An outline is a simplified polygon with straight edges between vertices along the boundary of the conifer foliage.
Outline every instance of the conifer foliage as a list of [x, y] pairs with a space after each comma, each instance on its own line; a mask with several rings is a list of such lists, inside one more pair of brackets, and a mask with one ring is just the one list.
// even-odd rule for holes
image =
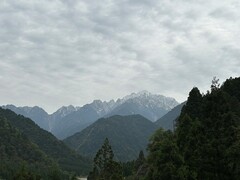
[[102, 179], [107, 180], [119, 180], [123, 179], [122, 172], [122, 168], [120, 164], [113, 160], [114, 156], [111, 146], [109, 142], [108, 138], [106, 138], [102, 146], [98, 151], [94, 159], [94, 162], [93, 171], [89, 173], [88, 180], [98, 180]]
[[149, 147], [148, 165], [149, 167], [146, 179], [170, 179], [213, 179], [224, 180], [228, 179], [234, 180], [240, 179], [240, 102], [239, 98], [240, 86], [240, 78], [231, 78], [228, 80], [220, 87], [218, 79], [214, 78], [211, 87], [211, 91], [204, 95], [201, 94], [197, 87], [193, 88], [189, 95], [187, 103], [183, 108], [180, 116], [177, 121], [176, 128], [174, 132], [159, 130], [155, 133], [150, 142]]

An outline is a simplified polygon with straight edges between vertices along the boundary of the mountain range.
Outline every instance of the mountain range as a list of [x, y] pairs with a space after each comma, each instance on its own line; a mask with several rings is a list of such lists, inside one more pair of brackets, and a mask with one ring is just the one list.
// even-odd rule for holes
[[109, 117], [115, 115], [130, 115], [139, 114], [148, 119], [154, 122], [160, 118], [168, 112], [173, 108], [179, 104], [174, 98], [167, 97], [160, 95], [152, 94], [146, 91], [142, 91], [138, 93], [133, 93], [122, 98], [115, 100], [106, 101], [96, 100], [89, 104], [87, 104], [81, 107], [75, 107], [71, 105], [62, 107], [52, 114], [49, 114], [41, 108], [36, 106], [32, 107], [18, 107], [11, 105], [1, 106], [5, 109], [9, 109], [17, 113], [30, 118], [37, 124], [42, 128], [50, 132], [60, 139], [63, 139], [72, 135], [75, 133], [79, 132], [96, 121], [98, 119], [104, 117]]
[[100, 119], [81, 131], [63, 140], [69, 147], [75, 150], [81, 154], [90, 158], [93, 158], [98, 149], [99, 149], [105, 138], [108, 138], [112, 145], [115, 156], [117, 160], [122, 161], [130, 161], [136, 158], [140, 150], [146, 151], [147, 146], [149, 139], [149, 137], [153, 134], [155, 130], [161, 127], [166, 130], [173, 130], [176, 121], [180, 114], [182, 109], [186, 102], [185, 102], [178, 105], [171, 110], [165, 115], [159, 119], [157, 121], [153, 122], [140, 115], [132, 115], [124, 116], [116, 115], [109, 117]]

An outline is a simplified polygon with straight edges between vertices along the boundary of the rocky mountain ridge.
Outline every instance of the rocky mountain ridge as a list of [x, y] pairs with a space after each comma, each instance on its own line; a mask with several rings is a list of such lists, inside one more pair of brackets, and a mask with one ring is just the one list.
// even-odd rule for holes
[[174, 98], [166, 97], [162, 95], [153, 94], [147, 91], [143, 91], [131, 94], [119, 99], [107, 101], [95, 100], [91, 103], [85, 105], [81, 107], [75, 107], [71, 105], [62, 107], [52, 114], [48, 114], [45, 110], [37, 106], [31, 107], [23, 106], [25, 107], [18, 107], [11, 105], [1, 106], [5, 109], [9, 109], [17, 113], [30, 118], [37, 124], [42, 128], [52, 133], [60, 139], [63, 139], [74, 134], [75, 133], [80, 131], [94, 122], [98, 119], [104, 117], [109, 117], [115, 115], [130, 115], [139, 114], [150, 120], [154, 122], [160, 118], [173, 108], [179, 104]]

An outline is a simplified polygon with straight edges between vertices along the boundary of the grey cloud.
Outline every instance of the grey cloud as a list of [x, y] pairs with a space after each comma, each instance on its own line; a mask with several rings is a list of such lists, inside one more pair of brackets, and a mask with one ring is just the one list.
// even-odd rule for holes
[[148, 0], [111, 1], [107, 0], [99, 1], [76, 0], [38, 1], [23, 1], [12, 0], [0, 2], [0, 68], [1, 98], [3, 104], [12, 103], [18, 105], [40, 105], [52, 112], [60, 106], [68, 104], [81, 105], [96, 99], [107, 100], [120, 97], [132, 92], [146, 89], [152, 92], [174, 97], [181, 101], [185, 100], [191, 87], [197, 86], [204, 91], [208, 88], [212, 77], [216, 75], [221, 79], [239, 75], [239, 34], [240, 23], [236, 20], [240, 17], [239, 2], [232, 0], [225, 0], [221, 1], [213, 0], [207, 1], [201, 0], [195, 1], [191, 0], [167, 1]]

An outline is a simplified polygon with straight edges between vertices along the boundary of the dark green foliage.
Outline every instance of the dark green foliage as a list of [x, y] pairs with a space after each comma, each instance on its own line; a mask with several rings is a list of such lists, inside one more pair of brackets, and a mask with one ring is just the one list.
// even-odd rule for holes
[[143, 151], [141, 150], [139, 153], [138, 158], [136, 160], [123, 163], [122, 162], [123, 171], [123, 175], [125, 179], [130, 180], [138, 180], [142, 178], [146, 173], [148, 169], [144, 155]]
[[[47, 171], [51, 166], [55, 166], [54, 161], [43, 152], [25, 136], [17, 129], [12, 126], [4, 116], [0, 113], [0, 177], [10, 179], [39, 179], [47, 176]], [[63, 174], [56, 165], [60, 173], [58, 174]]]
[[183, 118], [184, 115], [187, 114], [191, 117], [199, 117], [201, 116], [202, 100], [202, 96], [198, 88], [195, 87], [190, 91], [188, 99], [185, 106], [183, 106], [182, 111], [180, 117], [180, 119]]
[[230, 79], [228, 80], [220, 87], [218, 79], [214, 78], [211, 87], [211, 92], [209, 92], [205, 95], [201, 95], [197, 88], [193, 88], [189, 95], [188, 101], [182, 110], [180, 117], [178, 118], [176, 130], [172, 133], [168, 131], [158, 130], [153, 137], [149, 145], [149, 150], [148, 163], [149, 169], [146, 178], [149, 179], [203, 179], [234, 180], [240, 179], [240, 103], [239, 99], [240, 85], [240, 78]]
[[240, 100], [240, 90], [239, 92], [240, 86], [240, 77], [236, 78], [231, 78], [225, 81], [222, 87], [221, 88], [223, 91], [234, 97], [238, 99], [239, 102]]
[[139, 115], [134, 115], [130, 116], [113, 116], [108, 118], [104, 118], [100, 119], [82, 131], [64, 140], [65, 143], [70, 147], [74, 149], [81, 154], [89, 157], [93, 158], [100, 146], [107, 136], [112, 145], [113, 150], [115, 153], [115, 159], [122, 162], [130, 161], [136, 159], [140, 150], [145, 150], [147, 146], [148, 140], [151, 135], [156, 129], [155, 124], [143, 117]]
[[[50, 133], [40, 128], [31, 120], [20, 115], [17, 115], [13, 112], [9, 110], [5, 110], [0, 108], [0, 115], [6, 119], [10, 125], [16, 129], [23, 137], [27, 139], [38, 148], [38, 150], [42, 152], [49, 157], [58, 164], [59, 164], [62, 170], [70, 172], [74, 172], [80, 175], [85, 175], [89, 172], [90, 168], [90, 161], [78, 155], [73, 151], [66, 146], [63, 142], [57, 139]], [[27, 152], [26, 157], [29, 158], [32, 156], [32, 151], [24, 151]], [[32, 159], [33, 162], [37, 161], [44, 158], [41, 156], [34, 156], [39, 159]]]
[[135, 167], [134, 169], [135, 165], [135, 161], [127, 161], [129, 162], [125, 162], [121, 163], [123, 170], [123, 175], [124, 177], [128, 177], [134, 175], [135, 173]]
[[102, 179], [107, 180], [119, 180], [123, 179], [122, 170], [122, 169], [121, 165], [113, 160], [114, 155], [111, 147], [107, 138], [106, 138], [103, 145], [102, 146], [98, 151], [94, 159], [94, 165], [92, 173], [91, 171], [88, 177], [88, 180], [98, 180]]
[[146, 175], [147, 179], [151, 180], [160, 179], [158, 180], [164, 179], [162, 180], [169, 179], [167, 180], [176, 179], [184, 179], [186, 172], [184, 172], [185, 168], [184, 165], [183, 167], [184, 162], [183, 158], [180, 153], [176, 141], [176, 139], [171, 131], [165, 131], [161, 129], [159, 129], [152, 137], [150, 141], [149, 148], [149, 157], [148, 155], [149, 168], [147, 176]]
[[141, 150], [138, 157], [135, 162], [134, 165], [134, 166], [135, 171], [139, 171], [138, 170], [145, 162], [146, 161], [144, 155], [143, 151]]
[[44, 175], [44, 176], [39, 174], [40, 171], [37, 173], [28, 169], [27, 170], [24, 164], [21, 168], [20, 166], [20, 170], [19, 168], [16, 173], [13, 175], [12, 179], [15, 180], [39, 180], [43, 178], [47, 178], [48, 177]]
[[[200, 92], [198, 95], [190, 93], [188, 102], [178, 122], [176, 133], [178, 137], [177, 142], [186, 163], [191, 172], [197, 176], [197, 179], [232, 179], [236, 178], [234, 171], [228, 166], [234, 162], [229, 156], [229, 152], [240, 143], [238, 136], [239, 136], [239, 118], [234, 109], [232, 99], [226, 92], [219, 88], [218, 80], [214, 79], [211, 88], [211, 92], [200, 98]], [[239, 165], [235, 162], [234, 167]], [[191, 107], [187, 105], [191, 103]], [[239, 159], [236, 161], [240, 162]]]

